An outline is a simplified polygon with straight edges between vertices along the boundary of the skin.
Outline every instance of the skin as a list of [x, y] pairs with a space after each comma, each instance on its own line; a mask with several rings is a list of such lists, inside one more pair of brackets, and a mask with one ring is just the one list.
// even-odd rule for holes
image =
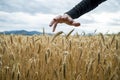
[[73, 20], [69, 15], [65, 14], [64, 15], [60, 15], [52, 19], [52, 20], [49, 25], [51, 27], [53, 27], [53, 33], [55, 31], [58, 24], [59, 23], [64, 23], [71, 26], [78, 27], [80, 26], [80, 23]]

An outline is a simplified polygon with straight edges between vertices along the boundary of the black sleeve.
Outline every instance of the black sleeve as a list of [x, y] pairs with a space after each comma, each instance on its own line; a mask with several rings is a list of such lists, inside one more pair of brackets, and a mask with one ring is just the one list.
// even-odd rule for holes
[[105, 0], [82, 0], [79, 4], [72, 8], [70, 11], [66, 12], [66, 14], [68, 14], [70, 16], [72, 16], [70, 17], [74, 19], [77, 18], [86, 13], [95, 8], [101, 3], [104, 1], [107, 1]]

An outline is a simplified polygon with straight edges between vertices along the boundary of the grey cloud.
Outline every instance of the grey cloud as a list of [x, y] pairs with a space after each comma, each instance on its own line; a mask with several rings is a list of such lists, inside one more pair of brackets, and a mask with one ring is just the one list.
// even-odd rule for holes
[[[11, 29], [39, 29], [39, 27], [37, 27], [31, 28], [27, 26], [31, 26], [31, 24], [28, 24], [21, 20], [16, 18], [17, 19], [12, 19], [14, 16], [15, 15], [11, 13], [16, 13], [20, 12], [32, 14], [33, 15], [37, 13], [50, 14], [57, 14], [66, 12], [66, 11], [71, 9], [74, 6], [82, 0], [0, 0], [0, 11], [8, 13], [8, 14], [4, 16], [0, 16], [0, 30]], [[98, 7], [90, 13], [89, 12], [90, 16], [92, 13], [98, 14], [97, 13], [105, 12], [107, 13], [112, 12], [114, 13], [120, 10], [120, 0], [107, 0], [107, 1], [103, 3]], [[88, 16], [84, 18], [79, 18], [80, 23], [83, 24], [89, 24], [87, 25], [97, 23], [93, 17]], [[115, 26], [119, 26], [120, 24], [120, 19], [113, 19], [112, 22], [109, 22], [108, 26], [111, 25]], [[40, 26], [47, 26], [49, 25], [45, 22], [47, 24], [40, 24]], [[20, 15], [16, 16], [16, 17], [20, 17], [18, 16]], [[36, 23], [34, 26], [37, 25]], [[10, 25], [11, 27], [11, 28], [9, 27]], [[62, 31], [62, 28], [61, 29]]]
[[58, 0], [54, 1], [56, 0], [43, 1], [37, 0], [39, 1], [33, 0], [1, 0], [0, 3], [0, 9], [1, 11], [12, 12], [25, 12], [34, 13], [38, 12], [49, 13], [53, 13], [60, 12], [66, 8], [68, 8], [69, 5], [68, 5], [65, 0], [64, 3], [62, 0], [61, 2]]
[[112, 22], [114, 23], [109, 23], [108, 25], [112, 26], [116, 26], [120, 27], [120, 23], [116, 23]]
[[89, 19], [82, 19], [78, 20], [81, 22], [79, 23], [86, 24], [96, 23], [96, 22], [93, 18]]
[[107, 12], [118, 12], [120, 9], [120, 0], [108, 0], [106, 1], [99, 5], [100, 6], [96, 8], [93, 12], [94, 13]]
[[39, 3], [34, 0], [29, 1], [31, 0], [1, 0], [0, 3], [0, 9], [1, 11], [12, 12], [26, 12], [30, 13], [43, 12], [49, 12], [49, 7], [47, 7], [43, 4]]
[[112, 26], [116, 26], [120, 27], [120, 18], [116, 19], [112, 19], [112, 23], [111, 21], [108, 25]]
[[[74, 0], [76, 1], [72, 0], [74, 1], [69, 0], [63, 1], [65, 0], [46, 0], [48, 1], [40, 0], [0, 0], [0, 11], [13, 12], [21, 12], [36, 13], [40, 13], [38, 12], [45, 13], [53, 13], [51, 14], [56, 13], [63, 13], [67, 11], [68, 10], [69, 10], [74, 6], [78, 4], [81, 0]], [[105, 11], [109, 12], [113, 12], [114, 10], [114, 12], [119, 10], [120, 8], [120, 0], [108, 0], [104, 2], [92, 12], [94, 13], [94, 12], [98, 13], [97, 12], [99, 13]]]

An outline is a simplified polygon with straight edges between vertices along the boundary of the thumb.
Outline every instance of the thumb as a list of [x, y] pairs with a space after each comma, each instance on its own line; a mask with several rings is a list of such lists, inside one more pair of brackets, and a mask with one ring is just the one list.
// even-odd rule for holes
[[72, 25], [77, 27], [81, 25], [79, 24], [81, 23], [73, 21]]

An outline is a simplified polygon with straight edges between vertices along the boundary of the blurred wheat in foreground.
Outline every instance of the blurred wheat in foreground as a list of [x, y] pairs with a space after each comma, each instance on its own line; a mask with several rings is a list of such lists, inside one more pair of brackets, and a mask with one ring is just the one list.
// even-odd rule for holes
[[94, 36], [81, 36], [77, 35], [71, 36], [70, 33], [67, 36], [59, 35], [63, 33], [61, 32], [54, 36], [43, 35], [39, 36], [33, 35], [35, 36], [10, 35], [0, 35], [0, 80], [120, 80], [120, 35], [117, 35], [105, 36], [101, 34]]

